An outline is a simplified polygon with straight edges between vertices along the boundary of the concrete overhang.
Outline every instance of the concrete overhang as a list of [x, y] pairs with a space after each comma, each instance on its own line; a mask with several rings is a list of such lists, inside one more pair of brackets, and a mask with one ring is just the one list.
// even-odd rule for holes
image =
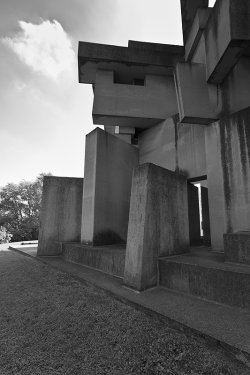
[[128, 47], [124, 47], [84, 42], [79, 42], [78, 59], [79, 83], [95, 84], [96, 74], [97, 70], [107, 70], [115, 72], [115, 78], [119, 83], [130, 84], [134, 78], [140, 79], [144, 79], [146, 74], [168, 76], [172, 76], [175, 64], [179, 61], [184, 61], [184, 55], [185, 51], [183, 46], [168, 45], [130, 41]]
[[232, 70], [242, 56], [249, 53], [247, 50], [250, 45], [250, 0], [217, 0], [204, 30], [207, 68], [207, 82], [214, 84], [221, 84]]

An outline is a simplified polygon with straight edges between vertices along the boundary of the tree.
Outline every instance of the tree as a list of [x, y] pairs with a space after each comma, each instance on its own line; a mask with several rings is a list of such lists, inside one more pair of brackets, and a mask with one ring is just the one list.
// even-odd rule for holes
[[22, 181], [18, 184], [9, 183], [0, 190], [0, 226], [4, 227], [8, 233], [12, 235], [12, 241], [33, 240], [38, 238], [39, 223], [39, 219], [42, 195], [43, 177], [50, 174], [41, 173], [36, 179], [35, 182]]

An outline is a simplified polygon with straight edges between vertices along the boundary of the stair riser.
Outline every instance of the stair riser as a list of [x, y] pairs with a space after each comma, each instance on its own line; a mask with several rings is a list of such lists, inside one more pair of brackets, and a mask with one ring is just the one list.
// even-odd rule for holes
[[93, 249], [79, 248], [65, 244], [62, 252], [62, 256], [65, 260], [70, 262], [79, 264], [90, 267], [115, 276], [123, 277], [124, 273], [125, 256], [125, 252], [124, 253], [107, 252], [100, 250]]
[[171, 290], [188, 294], [194, 296], [221, 303], [234, 307], [247, 309], [250, 310], [250, 274], [241, 273], [229, 271], [197, 265], [186, 264], [170, 261], [165, 261], [159, 260], [159, 281], [161, 285]]

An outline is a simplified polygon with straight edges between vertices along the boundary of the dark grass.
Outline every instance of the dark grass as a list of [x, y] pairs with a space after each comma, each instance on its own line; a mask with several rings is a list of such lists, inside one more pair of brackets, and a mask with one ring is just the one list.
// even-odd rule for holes
[[67, 275], [35, 260], [11, 251], [0, 251], [0, 375], [18, 374], [31, 375], [41, 374], [48, 375], [66, 374], [70, 375], [79, 374], [193, 374], [224, 374], [234, 374], [241, 375], [250, 373], [246, 367], [236, 361], [219, 348], [211, 347], [170, 328], [165, 324], [113, 299]]

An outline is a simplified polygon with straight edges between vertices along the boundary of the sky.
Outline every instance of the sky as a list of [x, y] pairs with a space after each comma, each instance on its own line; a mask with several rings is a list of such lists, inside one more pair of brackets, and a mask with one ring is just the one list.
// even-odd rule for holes
[[[92, 114], [93, 94], [91, 85], [78, 84], [77, 50], [79, 41], [127, 46], [128, 40], [133, 40], [182, 45], [181, 18], [179, 0], [31, 0], [0, 0], [0, 134], [1, 158], [0, 187], [10, 182], [18, 183], [22, 180], [34, 181], [40, 173], [51, 173], [56, 176], [84, 177], [85, 136], [95, 128], [92, 122]], [[210, 0], [210, 6], [214, 5], [215, 0]]]

